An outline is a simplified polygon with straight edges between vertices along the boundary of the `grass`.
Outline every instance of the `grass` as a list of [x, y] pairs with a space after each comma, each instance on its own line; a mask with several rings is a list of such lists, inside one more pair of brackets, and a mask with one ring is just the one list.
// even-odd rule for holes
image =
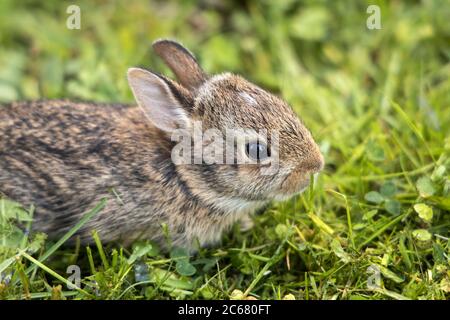
[[[255, 228], [242, 234], [237, 225], [217, 248], [203, 249], [193, 258], [178, 249], [164, 255], [154, 244], [142, 241], [127, 249], [116, 245], [104, 245], [94, 231], [92, 247], [65, 247], [64, 242], [69, 234], [56, 243], [47, 242], [43, 233], [31, 236], [13, 225], [19, 219], [29, 227], [34, 209], [21, 207], [5, 199], [0, 200], [0, 299], [292, 299], [450, 299], [450, 293], [450, 76], [450, 7], [446, 1], [336, 1], [234, 2], [214, 3], [139, 1], [78, 1], [82, 14], [81, 30], [69, 30], [65, 27], [66, 5], [59, 1], [0, 1], [0, 101], [45, 98], [75, 98], [99, 101], [133, 101], [124, 76], [128, 66], [144, 65], [170, 74], [150, 50], [151, 41], [160, 37], [177, 38], [192, 49], [208, 72], [234, 71], [283, 96], [295, 109], [314, 134], [326, 159], [326, 168], [311, 188], [302, 195], [282, 203], [274, 203], [256, 219]], [[382, 30], [366, 29], [368, 4], [378, 4], [381, 9]], [[75, 273], [66, 271], [69, 265], [79, 265], [82, 280], [77, 288], [66, 286]], [[101, 209], [101, 203], [86, 214], [86, 220]], [[82, 220], [71, 232], [82, 226]]]

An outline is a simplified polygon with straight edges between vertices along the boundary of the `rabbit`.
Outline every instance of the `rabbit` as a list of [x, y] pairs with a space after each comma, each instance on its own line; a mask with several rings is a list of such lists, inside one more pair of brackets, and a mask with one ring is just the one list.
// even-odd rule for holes
[[[73, 242], [78, 238], [84, 245], [92, 242], [92, 230], [96, 229], [103, 242], [130, 244], [139, 239], [153, 241], [166, 248], [168, 244], [194, 251], [198, 248], [217, 245], [226, 231], [239, 220], [248, 223], [252, 214], [274, 200], [283, 200], [301, 192], [308, 186], [310, 177], [323, 169], [324, 159], [310, 132], [286, 102], [237, 75], [230, 73], [209, 75], [204, 72], [191, 52], [174, 40], [160, 39], [152, 44], [153, 49], [173, 72], [178, 81], [144, 68], [130, 68], [127, 73], [128, 82], [136, 101], [134, 105], [47, 100], [28, 102], [15, 102], [0, 106], [0, 192], [5, 196], [26, 206], [35, 205], [32, 232], [45, 232], [50, 239], [57, 239], [73, 227], [83, 216], [103, 199], [107, 199], [105, 207], [79, 229], [69, 242]], [[176, 130], [190, 131], [194, 122], [200, 122], [205, 130], [215, 128], [224, 133], [226, 128], [243, 128], [279, 132], [278, 169], [270, 174], [261, 174], [264, 161], [249, 164], [225, 163], [173, 163], [172, 150], [178, 144], [171, 138]], [[258, 142], [250, 142], [236, 152], [249, 155], [249, 149], [256, 150], [256, 158], [271, 147]]]

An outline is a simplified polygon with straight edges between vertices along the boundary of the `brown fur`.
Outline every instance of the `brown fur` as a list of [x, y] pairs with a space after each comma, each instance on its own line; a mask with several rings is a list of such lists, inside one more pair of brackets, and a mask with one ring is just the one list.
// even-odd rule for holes
[[[167, 224], [174, 245], [192, 248], [197, 240], [203, 245], [214, 243], [220, 240], [222, 233], [238, 220], [244, 218], [273, 199], [283, 198], [299, 192], [307, 186], [310, 174], [322, 170], [323, 158], [311, 135], [286, 103], [236, 75], [226, 74], [207, 78], [192, 55], [178, 44], [164, 40], [155, 44], [158, 52], [175, 72], [180, 84], [159, 75], [151, 79], [170, 91], [168, 98], [176, 100], [191, 120], [201, 120], [205, 130], [209, 128], [244, 128], [276, 130], [280, 132], [280, 172], [272, 176], [258, 175], [259, 165], [174, 165], [171, 159], [171, 150], [175, 143], [170, 141], [169, 134], [143, 116], [142, 107], [114, 104], [77, 103], [63, 100], [14, 103], [0, 107], [0, 192], [25, 205], [35, 204], [36, 208], [33, 230], [44, 231], [54, 238], [67, 231], [81, 218], [82, 214], [91, 209], [105, 196], [109, 198], [106, 208], [89, 221], [78, 233], [84, 243], [91, 242], [90, 231], [96, 228], [103, 241], [121, 241], [127, 243], [139, 238], [151, 239], [164, 244], [161, 223]], [[183, 74], [182, 64], [187, 65], [187, 74]], [[194, 78], [189, 78], [189, 73], [195, 74]]]

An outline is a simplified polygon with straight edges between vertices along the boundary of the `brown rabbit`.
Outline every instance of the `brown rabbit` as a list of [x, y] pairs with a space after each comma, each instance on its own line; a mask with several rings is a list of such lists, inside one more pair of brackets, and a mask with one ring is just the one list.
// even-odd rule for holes
[[[128, 69], [128, 80], [138, 105], [80, 103], [63, 100], [13, 103], [0, 107], [0, 192], [8, 197], [25, 205], [35, 204], [33, 230], [45, 232], [53, 239], [66, 232], [78, 222], [84, 213], [91, 209], [104, 197], [109, 197], [106, 207], [81, 228], [77, 234], [84, 243], [91, 242], [91, 230], [97, 229], [103, 241], [121, 241], [126, 244], [138, 238], [155, 240], [164, 246], [166, 242], [161, 225], [167, 224], [173, 245], [194, 249], [197, 241], [201, 245], [213, 244], [219, 241], [223, 232], [235, 222], [243, 219], [272, 200], [284, 199], [303, 190], [308, 185], [310, 176], [323, 168], [323, 158], [310, 133], [284, 101], [236, 75], [228, 73], [212, 76], [204, 74], [191, 52], [172, 40], [160, 40], [153, 43], [153, 48], [172, 70], [180, 82], [174, 81], [156, 73], [138, 68]], [[233, 155], [242, 154], [254, 159], [254, 163], [204, 163], [174, 163], [172, 150], [178, 144], [171, 138], [176, 130], [187, 132], [200, 120], [203, 131], [214, 128], [224, 135], [227, 129], [262, 129], [279, 134], [277, 150], [271, 150], [271, 140], [258, 137], [247, 142]], [[264, 161], [270, 153], [277, 153], [278, 169], [270, 174], [262, 174], [262, 169], [268, 166]]]

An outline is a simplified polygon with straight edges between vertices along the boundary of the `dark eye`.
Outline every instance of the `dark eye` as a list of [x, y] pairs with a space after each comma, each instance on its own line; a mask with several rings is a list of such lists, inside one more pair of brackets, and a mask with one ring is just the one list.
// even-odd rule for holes
[[258, 141], [259, 142], [251, 142], [246, 145], [246, 152], [248, 157], [254, 160], [263, 160], [270, 156], [270, 152], [266, 144]]

